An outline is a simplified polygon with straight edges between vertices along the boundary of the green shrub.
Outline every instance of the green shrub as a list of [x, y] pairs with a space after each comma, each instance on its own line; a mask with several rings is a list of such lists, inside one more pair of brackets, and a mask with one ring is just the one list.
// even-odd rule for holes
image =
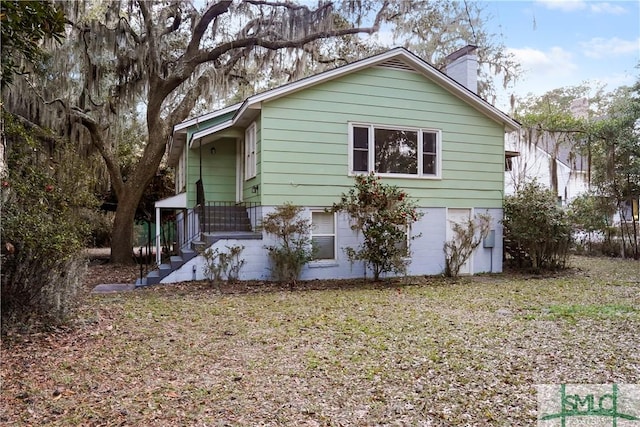
[[227, 281], [234, 282], [238, 279], [240, 270], [246, 261], [240, 257], [245, 247], [235, 245], [230, 247], [226, 246], [227, 252], [220, 252], [216, 247], [215, 249], [207, 248], [202, 254], [205, 260], [203, 271], [206, 278], [211, 282], [217, 284], [226, 278]]
[[113, 224], [113, 213], [90, 209], [83, 209], [80, 213], [80, 219], [87, 225], [89, 235], [87, 245], [98, 248], [109, 247], [111, 243], [111, 232]]
[[288, 204], [276, 207], [275, 211], [265, 216], [262, 223], [265, 232], [276, 237], [278, 245], [266, 246], [270, 259], [273, 278], [278, 281], [288, 282], [293, 287], [298, 279], [303, 267], [313, 259], [314, 252], [310, 236], [311, 224], [309, 219], [300, 218], [301, 207]]
[[410, 256], [410, 248], [407, 241], [420, 237], [416, 235], [408, 239], [407, 232], [413, 224], [423, 215], [416, 210], [415, 203], [410, 200], [406, 192], [395, 186], [383, 184], [373, 172], [368, 175], [360, 175], [355, 177], [355, 186], [347, 193], [342, 195], [340, 202], [333, 205], [332, 212], [345, 212], [351, 217], [351, 229], [361, 232], [365, 241], [357, 248], [346, 248], [345, 251], [351, 261], [363, 261], [373, 269], [374, 280], [378, 281], [381, 274], [389, 272], [396, 274], [405, 274]]
[[505, 253], [516, 266], [539, 271], [545, 269], [556, 269], [565, 267], [571, 242], [572, 229], [567, 213], [557, 205], [555, 193], [543, 187], [535, 181], [524, 184], [515, 195], [505, 197], [504, 208], [504, 243]]
[[50, 325], [67, 321], [73, 310], [77, 288], [83, 277], [86, 262], [81, 255], [87, 233], [86, 222], [80, 220], [80, 207], [88, 205], [91, 199], [83, 178], [87, 175], [71, 147], [58, 140], [55, 153], [48, 153], [40, 141], [34, 138], [10, 116], [5, 115], [5, 129], [8, 141], [6, 171], [1, 184], [2, 207], [0, 228], [2, 239], [2, 257], [1, 302], [3, 331], [10, 327], [37, 324]]
[[600, 253], [607, 254], [610, 248], [615, 246], [615, 242], [611, 240], [613, 236], [609, 230], [611, 226], [611, 220], [616, 209], [611, 199], [588, 193], [575, 197], [570, 204], [568, 213], [576, 239], [575, 245], [577, 253]]

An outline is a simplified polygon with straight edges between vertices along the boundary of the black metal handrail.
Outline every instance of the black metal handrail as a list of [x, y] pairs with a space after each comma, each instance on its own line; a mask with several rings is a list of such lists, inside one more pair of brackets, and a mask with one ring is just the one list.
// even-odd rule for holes
[[[142, 245], [140, 245], [134, 253], [135, 260], [139, 264], [141, 281], [151, 271], [157, 267], [156, 254], [156, 247], [157, 239], [155, 235], [151, 235], [151, 228], [149, 222], [149, 231], [147, 235], [147, 241]], [[176, 255], [179, 247], [177, 239], [177, 220], [172, 219], [161, 222], [160, 235], [160, 263], [164, 263], [165, 261], [169, 260], [172, 255]]]
[[251, 232], [255, 230], [258, 225], [259, 209], [259, 204], [256, 202], [230, 202], [212, 201], [200, 206], [196, 209], [199, 216], [200, 231], [204, 233], [227, 232]]
[[[192, 249], [192, 243], [201, 241], [203, 233], [214, 233], [253, 232], [258, 228], [261, 213], [259, 204], [255, 202], [207, 202], [193, 209], [187, 210], [178, 209], [172, 219], [161, 223], [160, 246], [161, 253], [160, 264], [165, 263], [173, 255], [179, 255], [181, 251]], [[156, 257], [156, 236], [151, 236], [150, 225], [146, 245], [141, 245], [135, 254], [136, 260], [140, 266], [140, 281], [152, 270], [159, 267]]]

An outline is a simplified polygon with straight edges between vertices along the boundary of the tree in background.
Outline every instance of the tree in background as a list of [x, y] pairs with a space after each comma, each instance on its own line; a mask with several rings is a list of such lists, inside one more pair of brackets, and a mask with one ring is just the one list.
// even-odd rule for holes
[[[613, 214], [608, 207], [614, 206], [619, 232], [622, 255], [638, 258], [638, 222], [631, 219], [640, 194], [640, 81], [632, 87], [622, 87], [608, 94], [600, 87], [593, 88], [586, 84], [576, 87], [562, 88], [551, 91], [541, 96], [530, 96], [521, 102], [516, 113], [524, 128], [521, 143], [541, 147], [550, 154], [550, 188], [556, 192], [558, 186], [557, 161], [560, 150], [568, 150], [570, 162], [581, 157], [585, 160], [587, 183], [593, 196], [599, 199], [596, 204], [586, 199], [577, 201], [573, 208], [574, 222], [588, 233], [593, 227], [592, 221], [577, 213], [576, 209], [598, 208], [602, 210], [592, 218], [609, 218]], [[530, 178], [525, 165], [523, 169], [512, 172], [516, 190], [519, 183], [526, 183]], [[613, 239], [605, 245], [609, 254], [616, 237], [608, 227], [605, 234]]]
[[[0, 5], [0, 44], [1, 48], [0, 61], [0, 88], [4, 88], [12, 83], [15, 75], [23, 73], [33, 68], [40, 69], [45, 58], [45, 54], [41, 46], [43, 41], [51, 38], [60, 43], [64, 35], [65, 17], [61, 10], [48, 1], [17, 1], [1, 0]], [[5, 162], [6, 142], [4, 133], [2, 131], [0, 149], [0, 176], [5, 174]], [[1, 106], [4, 111], [4, 98]], [[1, 126], [4, 130], [4, 122]]]
[[572, 200], [569, 206], [569, 216], [573, 229], [577, 234], [577, 239], [578, 251], [585, 250], [589, 253], [594, 251], [593, 243], [596, 242], [598, 247], [603, 254], [616, 256], [621, 251], [613, 250], [615, 247], [613, 228], [613, 216], [616, 211], [616, 207], [612, 200], [606, 197], [600, 196], [593, 192], [589, 192], [578, 196]]
[[[331, 66], [368, 56], [382, 47], [359, 39], [358, 34], [373, 34], [383, 23], [398, 28], [397, 36], [412, 34], [413, 22], [424, 28], [438, 28], [439, 36], [428, 46], [448, 54], [469, 43], [481, 44], [485, 41], [480, 13], [473, 4], [465, 2], [464, 7], [455, 2], [391, 2], [387, 1], [339, 2], [319, 2], [314, 6], [303, 3], [256, 0], [210, 2], [200, 11], [193, 2], [176, 0], [163, 2], [98, 0], [90, 2], [63, 2], [69, 22], [66, 44], [49, 48], [50, 59], [45, 70], [34, 70], [20, 79], [4, 94], [11, 111], [43, 126], [59, 130], [75, 141], [91, 145], [102, 157], [118, 202], [113, 227], [111, 261], [123, 263], [131, 261], [132, 225], [139, 200], [160, 165], [170, 139], [172, 127], [203, 107], [222, 106], [235, 92], [251, 93]], [[145, 114], [145, 135], [140, 135], [141, 149], [130, 174], [125, 176], [120, 166], [117, 132], [122, 118], [133, 111]], [[501, 45], [492, 44], [491, 62], [512, 78], [515, 67]], [[411, 48], [429, 34], [412, 35]], [[434, 59], [424, 50], [418, 53], [430, 60]]]
[[[518, 101], [518, 105], [515, 111], [515, 116], [522, 124], [522, 128], [519, 134], [514, 148], [518, 151], [524, 151], [537, 146], [549, 154], [549, 173], [550, 179], [549, 186], [551, 190], [558, 192], [558, 175], [557, 162], [560, 158], [560, 152], [568, 152], [569, 163], [575, 163], [583, 155], [588, 156], [585, 142], [588, 138], [589, 106], [595, 104], [594, 100], [589, 97], [592, 90], [587, 84], [581, 86], [556, 89], [539, 96], [531, 95]], [[519, 162], [519, 167], [511, 171], [511, 177], [515, 189], [533, 179], [535, 171], [530, 171], [531, 163]], [[581, 108], [575, 108], [579, 104]]]
[[440, 1], [418, 0], [420, 1], [402, 2], [411, 5], [405, 10], [398, 10], [393, 19], [392, 33], [394, 43], [399, 43], [443, 72], [446, 66], [445, 57], [468, 44], [478, 46], [477, 53], [479, 68], [478, 73], [478, 94], [491, 103], [495, 103], [497, 85], [506, 88], [514, 83], [521, 72], [520, 66], [512, 55], [508, 53], [497, 35], [489, 33], [485, 25], [491, 18], [485, 12], [485, 7], [481, 2], [467, 1]]
[[363, 242], [358, 248], [346, 248], [346, 253], [351, 262], [362, 261], [373, 270], [374, 281], [378, 280], [383, 273], [405, 274], [410, 256], [410, 250], [409, 241], [420, 236], [407, 236], [411, 227], [422, 215], [416, 208], [415, 204], [408, 196], [406, 192], [395, 186], [382, 183], [379, 177], [372, 173], [368, 175], [359, 175], [355, 177], [355, 186], [347, 193], [342, 195], [340, 202], [334, 204], [331, 211], [345, 213], [350, 216], [352, 229], [362, 234]]
[[65, 17], [63, 11], [48, 1], [2, 0], [0, 6], [1, 62], [1, 69], [0, 82], [3, 87], [13, 81], [14, 75], [28, 71], [33, 66], [40, 67], [45, 57], [45, 52], [42, 48], [42, 41], [51, 38], [60, 43], [64, 37]]
[[638, 229], [637, 206], [640, 195], [640, 80], [631, 88], [626, 87], [620, 88], [613, 96], [611, 102], [602, 118], [592, 123], [590, 129], [591, 148], [593, 155], [593, 166], [592, 183], [596, 190], [598, 195], [605, 197], [616, 206], [620, 222], [620, 233], [622, 240], [622, 255], [640, 259]]

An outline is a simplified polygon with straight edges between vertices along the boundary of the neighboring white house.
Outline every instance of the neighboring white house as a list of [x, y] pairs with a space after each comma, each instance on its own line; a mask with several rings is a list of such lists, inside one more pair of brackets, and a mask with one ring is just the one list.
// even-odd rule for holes
[[[565, 140], [559, 140], [548, 133], [538, 133], [534, 130], [523, 128], [505, 135], [505, 195], [512, 195], [520, 185], [533, 179], [549, 188], [555, 188], [559, 205], [566, 206], [575, 198], [589, 191], [589, 161], [587, 157], [579, 154], [573, 147], [573, 142]], [[630, 201], [626, 201], [614, 215], [612, 219], [613, 223], [628, 222], [632, 219], [639, 221], [639, 210], [640, 198], [635, 198]]]
[[505, 195], [514, 194], [519, 185], [534, 179], [549, 188], [556, 189], [559, 204], [565, 206], [577, 196], [587, 191], [589, 187], [588, 178], [588, 159], [576, 153], [577, 150], [572, 150], [572, 142], [560, 140], [549, 134], [522, 129], [505, 135]]

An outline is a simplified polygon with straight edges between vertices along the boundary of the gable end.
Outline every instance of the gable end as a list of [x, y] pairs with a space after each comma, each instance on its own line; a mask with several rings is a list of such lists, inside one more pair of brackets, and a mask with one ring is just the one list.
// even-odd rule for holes
[[378, 65], [378, 67], [380, 67], [400, 70], [405, 71], [416, 72], [415, 68], [412, 66], [401, 60], [395, 59], [390, 59]]

